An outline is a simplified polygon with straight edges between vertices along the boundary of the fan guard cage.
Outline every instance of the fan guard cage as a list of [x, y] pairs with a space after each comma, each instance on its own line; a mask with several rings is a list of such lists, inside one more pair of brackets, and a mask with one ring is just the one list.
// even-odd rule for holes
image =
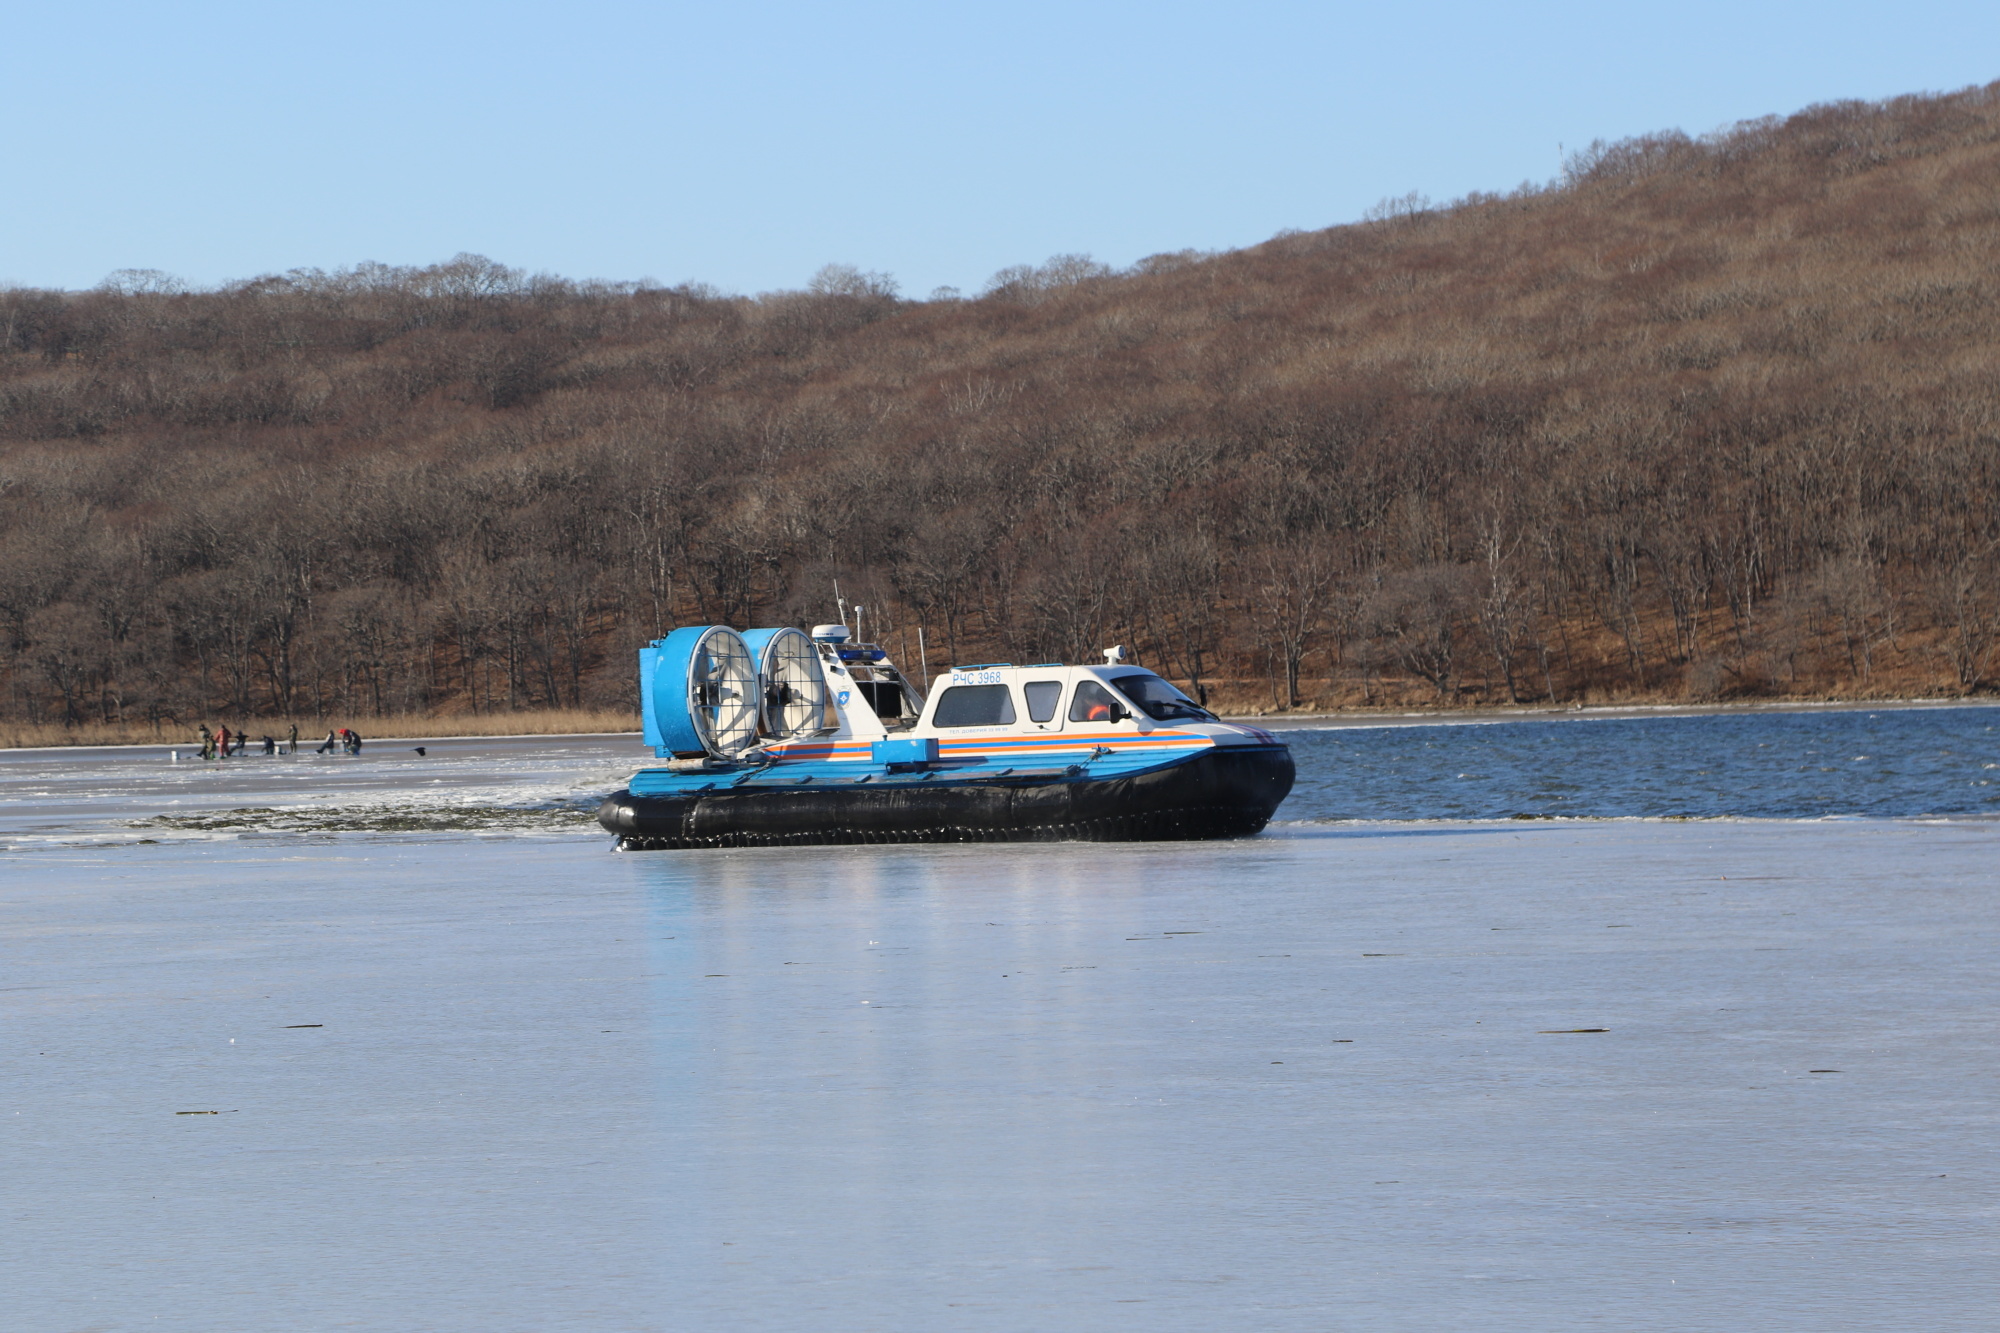
[[762, 725], [765, 736], [783, 741], [827, 733], [828, 688], [816, 645], [803, 632], [795, 628], [748, 630], [743, 637], [755, 656], [760, 680]]
[[683, 757], [707, 756], [733, 760], [758, 742], [760, 684], [751, 652], [740, 634], [725, 625], [679, 628], [651, 649], [653, 666], [649, 696], [648, 736], [662, 753]]

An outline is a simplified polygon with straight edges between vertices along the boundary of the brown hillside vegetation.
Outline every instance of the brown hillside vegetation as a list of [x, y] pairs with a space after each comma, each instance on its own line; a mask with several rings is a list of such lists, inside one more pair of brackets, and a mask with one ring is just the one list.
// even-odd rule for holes
[[631, 706], [634, 646], [679, 623], [778, 624], [831, 619], [831, 583], [868, 606], [871, 635], [947, 660], [1080, 660], [1119, 640], [1166, 673], [1238, 705], [1969, 692], [1986, 686], [2000, 629], [2000, 85], [1944, 96], [1825, 106], [1696, 141], [1674, 133], [1592, 149], [1555, 185], [1435, 207], [1405, 199], [1358, 225], [1284, 236], [1240, 253], [1160, 255], [1116, 274], [1076, 256], [1002, 273], [979, 299], [903, 302], [880, 276], [829, 268], [809, 291], [759, 296], [533, 279], [471, 256], [431, 268], [295, 272], [197, 293], [142, 273], [90, 292], [0, 291], [0, 668], [8, 717], [37, 724]]

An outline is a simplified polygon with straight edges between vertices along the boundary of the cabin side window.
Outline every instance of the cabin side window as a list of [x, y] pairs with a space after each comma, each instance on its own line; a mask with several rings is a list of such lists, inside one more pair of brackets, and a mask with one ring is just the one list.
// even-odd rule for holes
[[958, 686], [946, 689], [938, 697], [932, 717], [932, 725], [939, 728], [1008, 725], [1017, 720], [1009, 688], [1003, 684]]
[[1036, 723], [1047, 723], [1054, 718], [1063, 688], [1062, 681], [1035, 681], [1026, 683], [1023, 690], [1030, 719]]
[[1079, 682], [1074, 693], [1068, 715], [1069, 721], [1086, 722], [1114, 722], [1124, 715], [1124, 710], [1114, 695], [1095, 681], [1086, 680]]

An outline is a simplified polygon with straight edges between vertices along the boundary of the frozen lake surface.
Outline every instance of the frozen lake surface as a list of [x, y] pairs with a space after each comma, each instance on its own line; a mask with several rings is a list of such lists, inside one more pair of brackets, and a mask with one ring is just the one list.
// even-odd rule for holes
[[[582, 812], [636, 762], [629, 739], [437, 744], [429, 754], [173, 768], [145, 752], [0, 755], [0, 1002], [7, 1042], [0, 1273], [9, 1330], [667, 1330], [1982, 1329], [2000, 1304], [1997, 822], [1935, 799], [1991, 776], [1990, 712], [1954, 709], [1958, 730], [1909, 742], [1955, 754], [1890, 819], [1291, 822], [1243, 843], [802, 849], [615, 855]], [[1446, 800], [1460, 751], [1433, 757], [1434, 782], [1407, 782], [1420, 744], [1489, 728], [1424, 728], [1340, 772], [1302, 743], [1304, 815], [1392, 780]], [[1610, 727], [1578, 727], [1570, 770], [1604, 762], [1589, 751]]]

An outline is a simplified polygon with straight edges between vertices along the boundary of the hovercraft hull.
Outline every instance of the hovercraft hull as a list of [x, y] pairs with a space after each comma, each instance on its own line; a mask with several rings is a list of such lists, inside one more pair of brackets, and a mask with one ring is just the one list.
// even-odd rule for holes
[[598, 821], [629, 850], [919, 842], [1198, 840], [1249, 836], [1260, 831], [1292, 788], [1295, 770], [1288, 748], [1276, 745], [1214, 747], [1179, 761], [1108, 777], [1070, 771], [956, 777], [949, 770], [873, 776], [869, 780], [806, 785], [721, 786], [695, 792], [653, 795], [619, 791], [600, 806]]

